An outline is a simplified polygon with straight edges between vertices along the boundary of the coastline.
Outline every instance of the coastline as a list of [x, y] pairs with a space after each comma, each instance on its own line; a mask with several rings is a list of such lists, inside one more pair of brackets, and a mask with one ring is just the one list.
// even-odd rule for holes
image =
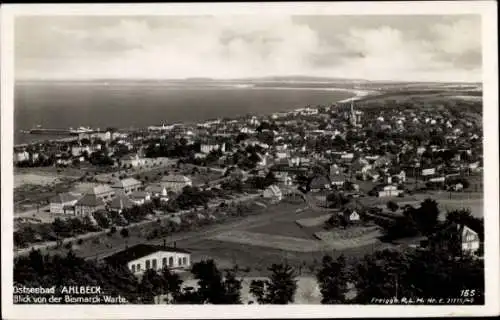
[[[244, 88], [238, 85], [231, 85], [227, 87], [252, 90], [254, 89], [275, 90], [304, 90], [334, 92], [345, 92], [355, 94], [348, 98], [331, 102], [331, 106], [340, 103], [347, 103], [353, 101], [358, 101], [365, 97], [378, 94], [380, 92], [373, 90], [353, 89], [347, 88], [325, 87], [320, 88], [300, 87], [271, 87], [257, 88], [252, 85], [246, 86]], [[24, 147], [31, 145], [48, 141], [68, 141], [76, 139], [72, 137], [46, 137], [48, 138], [39, 137], [30, 141], [15, 143], [13, 147]], [[207, 119], [195, 122], [189, 121], [183, 121], [182, 123], [189, 125], [202, 123], [209, 120]], [[284, 112], [285, 113], [293, 113], [305, 107], [303, 106]], [[266, 112], [264, 113], [257, 113], [256, 116], [263, 116], [270, 115], [274, 112]], [[233, 118], [238, 118], [237, 116]], [[279, 112], [281, 111], [274, 111]]]
[[361, 100], [366, 97], [370, 96], [374, 96], [380, 93], [379, 91], [373, 90], [364, 90], [346, 89], [338, 89], [344, 91], [348, 91], [353, 93], [356, 94], [352, 97], [338, 101], [337, 103], [345, 103], [353, 101], [357, 101]]

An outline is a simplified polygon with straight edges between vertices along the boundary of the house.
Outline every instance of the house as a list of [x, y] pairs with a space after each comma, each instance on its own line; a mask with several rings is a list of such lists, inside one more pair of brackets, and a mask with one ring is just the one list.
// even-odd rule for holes
[[211, 152], [211, 151], [215, 151], [220, 150], [221, 152], [225, 152], [226, 151], [226, 147], [225, 143], [220, 144], [211, 144], [209, 143], [205, 144], [205, 143], [200, 145], [200, 149], [201, 153], [207, 154]]
[[125, 194], [129, 194], [136, 191], [139, 191], [142, 185], [142, 182], [137, 180], [133, 178], [125, 178], [127, 179], [120, 180], [111, 186], [115, 191], [121, 191], [125, 193]]
[[457, 192], [459, 191], [463, 191], [463, 187], [464, 188], [462, 183], [458, 182], [458, 183], [453, 184], [449, 186], [450, 190]]
[[144, 165], [146, 162], [146, 160], [138, 156], [140, 155], [136, 154], [134, 155], [127, 155], [121, 158], [120, 161], [122, 167], [136, 167]]
[[358, 212], [354, 209], [347, 208], [343, 211], [342, 215], [343, 214], [345, 221], [350, 222], [356, 222], [360, 221], [360, 216]]
[[30, 159], [30, 154], [26, 151], [22, 150], [24, 151], [15, 152], [14, 155], [14, 163], [20, 162], [27, 161]]
[[133, 201], [129, 199], [125, 193], [121, 192], [117, 194], [117, 195], [109, 204], [108, 208], [112, 211], [120, 213], [125, 209], [129, 209], [136, 205]]
[[169, 175], [162, 177], [160, 184], [168, 190], [166, 191], [170, 190], [176, 192], [181, 192], [184, 187], [188, 186], [192, 186], [192, 180], [188, 177], [181, 175]]
[[343, 173], [338, 173], [336, 174], [330, 175], [330, 180], [332, 185], [338, 187], [336, 188], [341, 188], [348, 179], [347, 175], [346, 175]]
[[451, 223], [440, 230], [436, 232], [433, 236], [429, 238], [429, 244], [433, 247], [452, 251], [455, 255], [466, 254], [476, 254], [480, 248], [481, 242], [478, 233], [467, 226], [463, 224]]
[[167, 201], [169, 200], [168, 193], [167, 189], [165, 187], [160, 184], [153, 184], [146, 187], [145, 191], [149, 193], [150, 193], [151, 197], [158, 198], [162, 201]]
[[97, 185], [92, 188], [91, 188], [89, 192], [86, 193], [91, 194], [93, 194], [99, 198], [100, 198], [105, 202], [106, 202], [110, 201], [113, 197], [115, 193], [115, 189], [114, 191], [109, 185], [100, 184], [102, 185]]
[[461, 246], [462, 252], [468, 254], [472, 254], [479, 250], [480, 244], [480, 239], [478, 233], [474, 231], [468, 227], [464, 225], [458, 225], [457, 228], [460, 234]]
[[131, 201], [136, 204], [139, 205], [141, 205], [151, 200], [150, 195], [148, 192], [142, 191], [135, 191], [129, 195]]
[[270, 186], [264, 190], [263, 195], [264, 198], [271, 199], [274, 201], [281, 201], [283, 197], [282, 191], [281, 190], [278, 186], [274, 185], [272, 185]]
[[68, 212], [67, 208], [73, 207], [76, 203], [78, 201], [79, 197], [73, 194], [69, 193], [61, 193], [50, 199], [50, 213], [59, 214], [69, 213]]
[[145, 271], [149, 269], [159, 271], [166, 267], [175, 270], [188, 270], [191, 265], [191, 255], [189, 251], [174, 247], [167, 247], [164, 242], [164, 246], [158, 245], [138, 244], [105, 258], [106, 263], [115, 266], [126, 266], [134, 275], [139, 276]]
[[382, 190], [379, 190], [377, 196], [380, 197], [391, 197], [398, 196], [403, 193], [403, 190], [398, 190], [396, 185], [387, 185], [383, 187]]
[[87, 216], [99, 210], [105, 210], [105, 203], [102, 198], [99, 197], [95, 194], [91, 193], [87, 193], [80, 199], [75, 203], [75, 216]]
[[329, 179], [326, 177], [321, 175], [317, 175], [311, 179], [308, 186], [310, 191], [314, 192], [318, 192], [322, 190], [326, 190], [330, 189], [331, 184]]

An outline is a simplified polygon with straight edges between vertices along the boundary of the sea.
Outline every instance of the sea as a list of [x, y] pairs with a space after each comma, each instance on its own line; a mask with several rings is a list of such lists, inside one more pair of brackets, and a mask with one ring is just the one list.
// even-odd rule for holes
[[336, 88], [330, 83], [250, 83], [187, 81], [172, 82], [132, 81], [103, 82], [89, 81], [29, 81], [16, 83], [14, 99], [14, 144], [20, 144], [60, 137], [62, 136], [36, 135], [21, 132], [39, 126], [43, 128], [60, 129], [76, 128], [80, 126], [103, 129], [110, 127], [125, 129], [140, 128], [165, 123], [188, 122], [197, 122], [219, 118], [229, 118], [247, 114], [268, 114], [296, 109], [308, 106], [328, 105], [351, 97], [355, 94], [348, 90]]

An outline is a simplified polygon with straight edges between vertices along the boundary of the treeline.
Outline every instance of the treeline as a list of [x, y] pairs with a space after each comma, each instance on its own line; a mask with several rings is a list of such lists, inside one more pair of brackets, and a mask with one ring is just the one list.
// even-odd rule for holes
[[[237, 267], [221, 271], [213, 260], [206, 260], [193, 264], [190, 271], [196, 282], [193, 286], [186, 285], [178, 273], [174, 273], [167, 268], [160, 271], [147, 270], [140, 280], [131, 274], [128, 269], [82, 259], [77, 257], [70, 251], [65, 257], [42, 255], [37, 251], [32, 251], [29, 256], [16, 259], [14, 263], [14, 283], [17, 285], [50, 287], [54, 285], [59, 288], [65, 285], [100, 285], [105, 294], [124, 296], [130, 303], [207, 304], [240, 304], [244, 302], [263, 304], [284, 304], [293, 303], [298, 289], [298, 274], [295, 268], [285, 263], [274, 264], [268, 268], [269, 276], [261, 280], [252, 280], [249, 286], [249, 297], [242, 297], [242, 278], [238, 274], [243, 271]], [[460, 296], [463, 289], [473, 293], [471, 304], [484, 304], [484, 261], [467, 256], [456, 259], [451, 253], [441, 250], [413, 251], [404, 253], [391, 250], [383, 250], [367, 256], [350, 265], [343, 256], [334, 259], [328, 255], [324, 257], [315, 276], [319, 288], [322, 304], [368, 304], [379, 303], [374, 298], [380, 299], [407, 298], [438, 299]]]

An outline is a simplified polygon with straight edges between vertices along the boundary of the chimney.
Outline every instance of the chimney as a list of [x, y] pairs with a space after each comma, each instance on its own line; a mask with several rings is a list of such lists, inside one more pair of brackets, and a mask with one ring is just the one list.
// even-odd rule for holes
[[166, 248], [166, 241], [167, 240], [163, 239], [163, 247]]
[[176, 248], [176, 241], [173, 242], [173, 247]]

